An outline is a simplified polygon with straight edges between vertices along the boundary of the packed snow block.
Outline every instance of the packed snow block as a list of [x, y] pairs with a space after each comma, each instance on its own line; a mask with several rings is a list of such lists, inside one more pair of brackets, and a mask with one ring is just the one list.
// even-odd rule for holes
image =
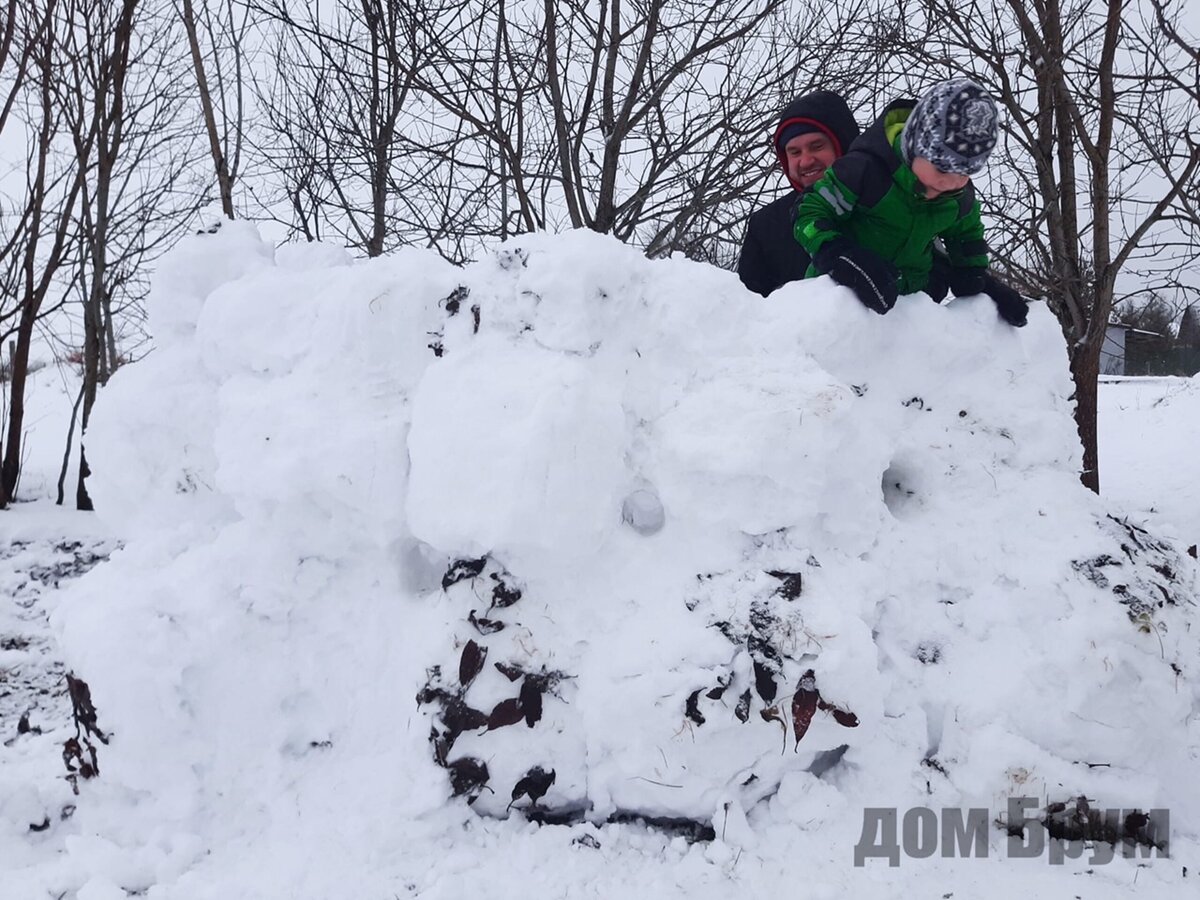
[[95, 411], [88, 427], [86, 447], [91, 470], [105, 476], [88, 478], [87, 487], [96, 509], [127, 538], [164, 531], [186, 521], [203, 528], [233, 516], [228, 497], [218, 491], [214, 475], [219, 464], [213, 440], [218, 417], [217, 387], [203, 367], [193, 345], [185, 345], [173, 354], [154, 352], [135, 366], [121, 367], [98, 395]]
[[[259, 271], [273, 269], [273, 248], [261, 239], [252, 223], [222, 222], [212, 228], [184, 238], [159, 265], [153, 277], [147, 311], [156, 349], [137, 365], [123, 367], [98, 394], [96, 407], [88, 426], [87, 452], [92, 469], [106, 472], [108, 477], [91, 479], [87, 487], [95, 505], [124, 530], [144, 527], [151, 532], [169, 520], [221, 518], [229, 506], [214, 488], [216, 462], [211, 439], [217, 418], [214, 381], [204, 367], [194, 333], [209, 296], [223, 285]], [[198, 504], [208, 507], [205, 513], [190, 511]]]
[[[212, 439], [220, 461], [213, 480], [242, 517], [254, 521], [290, 522], [297, 538], [305, 532], [307, 545], [314, 551], [329, 552], [338, 541], [369, 540], [380, 547], [391, 544], [404, 527], [401, 503], [404, 495], [405, 467], [397, 459], [397, 448], [403, 445], [405, 424], [393, 401], [366, 395], [355, 386], [336, 386], [297, 380], [267, 380], [249, 375], [230, 376], [217, 395], [223, 415]], [[329, 427], [332, 410], [357, 407], [361, 412], [337, 427]], [[389, 505], [378, 501], [387, 496], [393, 500]]]
[[[466, 270], [464, 283], [474, 284], [471, 305], [480, 305], [483, 329], [511, 336], [523, 335], [549, 350], [578, 357], [607, 368], [616, 382], [638, 390], [626, 400], [644, 406], [658, 399], [658, 384], [648, 384], [636, 377], [631, 385], [622, 375], [626, 367], [647, 365], [682, 375], [716, 347], [732, 347], [742, 340], [762, 306], [761, 298], [745, 293], [734, 273], [705, 266], [699, 278], [697, 265], [680, 259], [668, 265], [653, 265], [638, 249], [582, 229], [555, 235], [531, 235], [509, 242]], [[447, 344], [447, 351], [472, 343], [474, 332], [460, 329], [456, 342]]]
[[519, 347], [494, 339], [483, 339], [471, 354], [452, 354], [429, 367], [416, 392], [408, 441], [410, 468], [406, 515], [413, 534], [432, 545], [477, 557], [495, 550], [570, 558], [590, 553], [619, 520], [622, 489], [627, 479], [624, 458], [627, 425], [618, 393], [573, 356], [550, 352], [530, 343]]
[[[794, 353], [791, 358], [752, 358], [722, 359], [718, 365], [700, 371], [679, 403], [647, 427], [647, 440], [657, 450], [645, 469], [673, 514], [691, 520], [720, 522], [752, 535], [807, 523], [816, 527], [818, 517], [828, 510], [866, 519], [865, 528], [878, 527], [879, 495], [871, 475], [886, 463], [885, 443], [856, 425], [851, 412], [855, 397], [851, 389], [828, 375], [809, 358]], [[826, 504], [831, 481], [838, 494], [836, 504]], [[867, 477], [838, 478], [846, 471]]]
[[[421, 279], [401, 278], [407, 267], [391, 260], [374, 268], [341, 266], [251, 277], [214, 294], [205, 308], [197, 334], [208, 368], [221, 385], [217, 396], [221, 420], [213, 439], [221, 464], [216, 475], [221, 489], [247, 518], [277, 517], [282, 521], [323, 523], [309, 535], [313, 546], [328, 545], [329, 533], [350, 540], [367, 535], [377, 545], [390, 545], [404, 529], [403, 503], [406, 468], [402, 456], [407, 426], [406, 402], [428, 359], [427, 336], [440, 318], [434, 302], [454, 281], [450, 267], [428, 267]], [[265, 320], [275, 323], [273, 340], [265, 340], [254, 324]], [[330, 377], [341, 368], [347, 377]]]
[[281, 270], [291, 272], [302, 272], [345, 267], [353, 264], [354, 258], [347, 248], [326, 242], [308, 241], [309, 242], [286, 243], [276, 247], [274, 256], [276, 267]]
[[159, 348], [190, 338], [209, 293], [222, 285], [274, 264], [274, 249], [261, 239], [253, 222], [221, 220], [212, 227], [182, 239], [159, 264], [152, 280], [147, 310], [150, 329]]
[[[402, 256], [367, 266], [344, 264], [329, 268], [275, 269], [258, 272], [213, 292], [199, 320], [197, 339], [207, 365], [218, 378], [244, 371], [283, 381], [320, 380], [342, 386], [360, 381], [375, 394], [411, 388], [429, 361], [428, 336], [442, 318], [435, 302], [454, 288], [458, 272], [447, 264], [424, 264], [419, 277], [411, 275], [412, 264]], [[331, 377], [330, 371], [340, 366], [349, 378]], [[269, 337], [259, 330], [263, 321], [272, 323]]]
[[[761, 597], [747, 619], [728, 604], [713, 609], [711, 597], [736, 595], [730, 582], [699, 578], [679, 587], [690, 602], [654, 611], [654, 628], [646, 620], [653, 598], [610, 604], [607, 617], [628, 615], [623, 627], [610, 623], [605, 641], [612, 654], [579, 638], [588, 631], [583, 621], [607, 618], [602, 611], [574, 608], [570, 598], [556, 598], [522, 587], [492, 559], [461, 560], [447, 572], [443, 603], [469, 607], [455, 636], [456, 658], [431, 668], [417, 700], [432, 715], [434, 759], [447, 769], [451, 792], [468, 796], [478, 811], [504, 816], [512, 807], [532, 816], [602, 819], [634, 814], [658, 820], [707, 821], [722, 802], [732, 797], [751, 806], [774, 789], [784, 771], [811, 766], [820, 754], [872, 737], [845, 704], [858, 702], [864, 713], [872, 707], [868, 692], [850, 687], [845, 673], [823, 665], [825, 698], [811, 687], [813, 709], [801, 714], [805, 697], [797, 698], [808, 656], [775, 646], [792, 645], [797, 616], [769, 610], [790, 603], [779, 576], [763, 574], [753, 589]], [[534, 766], [556, 776], [536, 803], [518, 795], [517, 787]], [[857, 636], [869, 653], [869, 635]], [[797, 715], [809, 715], [798, 729]], [[677, 639], [663, 640], [667, 628]]]

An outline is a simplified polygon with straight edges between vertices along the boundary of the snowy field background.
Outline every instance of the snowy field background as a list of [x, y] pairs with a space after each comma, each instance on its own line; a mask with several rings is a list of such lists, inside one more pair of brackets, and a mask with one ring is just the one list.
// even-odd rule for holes
[[[657, 262], [591, 233], [526, 238], [461, 271], [417, 250], [362, 264], [327, 246], [271, 248], [238, 223], [185, 242], [161, 268], [149, 306], [157, 350], [105, 389], [88, 443], [97, 519], [24, 504], [0, 517], [18, 602], [0, 633], [31, 634], [49, 613], [58, 642], [0, 650], [6, 671], [40, 672], [51, 695], [17, 735], [20, 710], [0, 708], [0, 854], [5, 897], [575, 897], [771, 895], [803, 886], [808, 897], [894, 896], [898, 885], [935, 896], [1178, 896], [1198, 875], [1196, 566], [1185, 551], [1200, 535], [1194, 455], [1200, 411], [1197, 379], [1123, 380], [1101, 386], [1102, 499], [1081, 489], [1064, 349], [1053, 317], [1037, 306], [1021, 332], [1002, 325], [986, 297], [937, 306], [917, 295], [881, 319], [824, 280], [791, 286], [763, 302], [726, 273], [681, 260]], [[852, 862], [866, 807], [1003, 807], [1008, 795], [1067, 801], [1084, 793], [1104, 807], [1172, 808], [1172, 860], [1005, 860], [1003, 830], [990, 830], [991, 858]], [[101, 775], [73, 790], [62, 777], [61, 742], [72, 733], [52, 649], [89, 683], [109, 745], [97, 746]], [[635, 816], [711, 827], [713, 839], [690, 843], [683, 828], [645, 828]], [[58, 453], [40, 450], [26, 477], [51, 489]], [[61, 591], [42, 576], [55, 559], [67, 577], [112, 555]], [[799, 736], [792, 707], [819, 693], [822, 705]]]
[[1194, 544], [1200, 536], [1200, 377], [1114, 378], [1102, 378], [1099, 395], [1099, 442], [1105, 457], [1101, 463], [1104, 494], [1123, 507], [1154, 518], [1161, 528], [1170, 530]]

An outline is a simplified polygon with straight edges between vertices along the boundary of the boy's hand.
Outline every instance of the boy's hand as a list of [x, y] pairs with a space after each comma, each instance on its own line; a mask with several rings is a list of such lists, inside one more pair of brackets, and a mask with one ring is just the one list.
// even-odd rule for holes
[[950, 288], [956, 296], [968, 296], [982, 293], [992, 298], [996, 306], [998, 314], [1005, 322], [1014, 327], [1022, 327], [1027, 323], [1028, 303], [1018, 292], [999, 281], [988, 270], [976, 268], [951, 268], [949, 275]]
[[934, 252], [931, 269], [925, 291], [935, 303], [943, 303], [949, 291], [949, 283], [950, 265], [948, 260], [941, 254]]
[[875, 253], [843, 238], [838, 238], [821, 245], [812, 261], [819, 272], [828, 274], [836, 282], [851, 289], [866, 307], [883, 316], [896, 304], [898, 272], [895, 266]]
[[957, 297], [971, 296], [985, 292], [984, 283], [986, 270], [978, 267], [958, 267], [950, 266], [947, 275], [947, 281], [951, 292]]
[[1005, 322], [1014, 327], [1022, 327], [1027, 323], [1028, 303], [1018, 292], [999, 281], [989, 274], [985, 274], [983, 278], [983, 286], [982, 291], [992, 298], [996, 306], [998, 314]]

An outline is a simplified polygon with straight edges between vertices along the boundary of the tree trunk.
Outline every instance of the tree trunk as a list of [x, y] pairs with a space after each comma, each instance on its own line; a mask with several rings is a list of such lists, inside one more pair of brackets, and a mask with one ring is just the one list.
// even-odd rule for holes
[[235, 218], [232, 196], [233, 180], [222, 146], [217, 127], [211, 93], [207, 79], [200, 47], [191, 0], [183, 0], [182, 15], [188, 41], [201, 104], [203, 120], [208, 137], [223, 213], [230, 221]]
[[85, 440], [91, 412], [96, 398], [99, 381], [99, 364], [103, 346], [101, 326], [97, 320], [99, 311], [93, 308], [90, 302], [85, 312], [84, 369], [82, 414], [80, 428], [80, 466], [78, 476], [76, 496], [77, 509], [91, 511], [94, 507], [86, 490], [85, 479], [90, 473], [85, 457]]
[[86, 477], [90, 475], [90, 469], [86, 460], [86, 454], [85, 449], [81, 443], [80, 454], [80, 468], [77, 486], [76, 501], [76, 509], [82, 511], [94, 511], [94, 505], [86, 489], [85, 482]]
[[84, 396], [84, 392], [82, 387], [73, 406], [68, 431], [59, 478], [57, 484], [57, 494], [56, 505], [62, 506], [65, 498], [65, 485], [68, 472], [73, 439], [78, 419], [80, 407]]
[[36, 306], [32, 307], [28, 298], [23, 306], [11, 362], [9, 412], [5, 454], [0, 470], [0, 508], [8, 506], [15, 498], [20, 473], [25, 393], [33, 328], [36, 317]]
[[370, 53], [370, 109], [367, 127], [371, 142], [369, 166], [372, 210], [370, 235], [366, 246], [368, 257], [373, 258], [382, 255], [387, 232], [386, 204], [388, 195], [388, 159], [392, 137], [388, 132], [383, 107], [383, 76], [380, 63], [383, 42], [385, 38], [383, 19], [379, 8], [371, 9], [364, 3], [371, 42]]
[[555, 129], [555, 141], [558, 153], [559, 172], [564, 198], [573, 229], [587, 225], [580, 200], [575, 193], [577, 189], [567, 114], [563, 97], [556, 28], [557, 12], [553, 0], [544, 0], [545, 28], [545, 65]]
[[1098, 454], [1097, 416], [1098, 382], [1102, 341], [1092, 341], [1077, 347], [1070, 360], [1070, 368], [1075, 387], [1075, 418], [1078, 432], [1083, 448], [1083, 465], [1080, 478], [1082, 483], [1095, 493], [1100, 494]]
[[113, 172], [122, 150], [127, 122], [125, 116], [125, 87], [128, 76], [135, 17], [140, 0], [124, 0], [112, 37], [112, 49], [103, 61], [107, 80], [98, 85], [95, 125], [98, 149], [95, 176], [95, 191], [90, 210], [92, 225], [87, 241], [90, 288], [84, 302], [84, 361], [83, 396], [80, 429], [80, 465], [76, 496], [77, 509], [90, 511], [94, 508], [86, 489], [85, 480], [90, 473], [85, 456], [86, 435], [98, 388], [108, 377], [105, 311], [109, 298], [108, 238], [112, 212]]

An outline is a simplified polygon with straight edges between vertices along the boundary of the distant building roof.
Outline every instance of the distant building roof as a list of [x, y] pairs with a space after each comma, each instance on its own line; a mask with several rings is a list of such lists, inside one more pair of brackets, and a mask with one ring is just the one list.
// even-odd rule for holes
[[1121, 329], [1125, 331], [1127, 336], [1135, 339], [1141, 339], [1158, 338], [1165, 337], [1162, 333], [1138, 328], [1123, 322], [1110, 320], [1108, 327]]

